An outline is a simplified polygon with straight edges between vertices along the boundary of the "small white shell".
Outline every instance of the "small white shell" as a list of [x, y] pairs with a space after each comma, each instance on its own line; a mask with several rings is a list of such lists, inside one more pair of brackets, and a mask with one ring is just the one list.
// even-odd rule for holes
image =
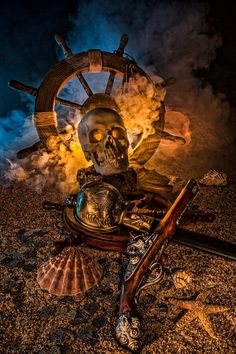
[[173, 276], [173, 281], [176, 288], [179, 289], [189, 286], [187, 285], [192, 282], [192, 278], [187, 272], [183, 271], [177, 271]]
[[227, 177], [226, 173], [216, 171], [212, 169], [206, 173], [199, 181], [200, 184], [207, 186], [226, 186], [227, 184]]

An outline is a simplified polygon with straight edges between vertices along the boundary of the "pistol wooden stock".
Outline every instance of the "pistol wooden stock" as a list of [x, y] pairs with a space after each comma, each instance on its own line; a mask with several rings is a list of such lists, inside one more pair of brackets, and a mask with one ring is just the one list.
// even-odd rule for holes
[[166, 214], [154, 231], [150, 236], [139, 236], [132, 241], [131, 242], [128, 247], [128, 252], [130, 256], [130, 259], [126, 270], [121, 292], [119, 316], [118, 324], [116, 328], [116, 337], [120, 343], [131, 351], [135, 351], [139, 350], [143, 343], [144, 337], [144, 331], [143, 326], [137, 312], [135, 304], [135, 295], [139, 286], [152, 263], [159, 258], [168, 241], [173, 235], [181, 217], [188, 206], [198, 191], [199, 187], [195, 180], [190, 180], [182, 190], [179, 195]]

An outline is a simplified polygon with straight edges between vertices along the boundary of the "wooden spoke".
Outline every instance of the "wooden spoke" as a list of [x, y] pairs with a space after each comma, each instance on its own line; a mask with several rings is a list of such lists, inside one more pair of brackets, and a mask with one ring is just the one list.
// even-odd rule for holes
[[27, 92], [29, 94], [33, 96], [35, 96], [37, 95], [37, 91], [38, 91], [36, 88], [26, 85], [16, 80], [10, 80], [9, 82], [9, 86], [14, 89], [21, 91]]
[[[38, 92], [39, 91], [35, 88], [24, 84], [20, 82], [15, 80], [11, 80], [9, 83], [9, 85], [11, 88], [26, 92], [31, 95], [34, 96], [36, 96]], [[82, 106], [76, 103], [66, 100], [56, 97], [55, 101], [56, 101], [57, 104], [61, 104], [62, 105], [67, 106], [74, 109], [80, 110]]]
[[129, 71], [129, 67], [128, 64], [126, 64], [125, 71], [124, 73], [122, 82], [121, 87], [122, 92], [126, 91], [125, 90], [125, 84], [128, 83], [130, 75]]
[[186, 143], [186, 140], [182, 137], [171, 134], [163, 130], [164, 131], [160, 131], [160, 132], [162, 139], [172, 141], [180, 145], [182, 145]]
[[[128, 36], [125, 34], [124, 33], [121, 37], [118, 49], [117, 50], [116, 49], [114, 53], [119, 56], [122, 57], [124, 53], [124, 50], [128, 42]], [[110, 95], [114, 80], [114, 75], [113, 77], [112, 72], [110, 72], [110, 74], [107, 85], [105, 93], [109, 93]], [[124, 90], [125, 81], [126, 82], [128, 81], [127, 72], [127, 67], [126, 65], [126, 69], [124, 73], [124, 77], [122, 83], [122, 90]]]
[[168, 78], [164, 80], [160, 83], [156, 83], [155, 85], [157, 89], [161, 89], [167, 86], [168, 86], [172, 85], [176, 83], [176, 79], [173, 77], [169, 77], [171, 78]]
[[112, 90], [113, 84], [114, 84], [115, 74], [116, 74], [115, 71], [110, 71], [110, 73], [107, 84], [105, 91], [105, 95], [106, 94], [110, 95]]
[[80, 73], [76, 75], [79, 80], [85, 91], [89, 97], [93, 96], [93, 93], [87, 82], [82, 74], [83, 73]]
[[[69, 57], [73, 55], [72, 51], [71, 50], [68, 46], [65, 40], [61, 34], [57, 33], [55, 35], [55, 39], [56, 41], [63, 51], [65, 57]], [[83, 76], [82, 73], [80, 73], [76, 75], [85, 91], [89, 97], [93, 95], [93, 93], [87, 82]]]
[[120, 43], [118, 48], [115, 52], [115, 54], [122, 57], [124, 53], [125, 46], [127, 45], [128, 41], [128, 36], [125, 34], [123, 34], [120, 40]]

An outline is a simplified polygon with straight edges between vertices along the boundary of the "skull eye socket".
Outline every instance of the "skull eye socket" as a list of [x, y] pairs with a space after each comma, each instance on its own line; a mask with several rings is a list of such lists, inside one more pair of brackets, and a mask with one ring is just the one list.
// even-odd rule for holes
[[90, 132], [90, 137], [92, 142], [98, 142], [102, 140], [103, 136], [103, 135], [102, 131], [98, 129], [95, 129]]
[[117, 127], [115, 127], [116, 128], [113, 128], [111, 133], [112, 135], [112, 137], [116, 138], [114, 139], [118, 139], [122, 137], [123, 137], [124, 133], [122, 129]]

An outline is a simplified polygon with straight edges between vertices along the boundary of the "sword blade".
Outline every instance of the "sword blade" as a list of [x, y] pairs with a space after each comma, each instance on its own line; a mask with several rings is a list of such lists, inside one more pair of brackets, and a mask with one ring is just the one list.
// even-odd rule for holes
[[227, 241], [222, 240], [199, 233], [181, 228], [178, 228], [173, 236], [172, 241], [189, 247], [198, 249], [212, 254], [217, 255], [236, 261], [236, 243], [232, 243]]

